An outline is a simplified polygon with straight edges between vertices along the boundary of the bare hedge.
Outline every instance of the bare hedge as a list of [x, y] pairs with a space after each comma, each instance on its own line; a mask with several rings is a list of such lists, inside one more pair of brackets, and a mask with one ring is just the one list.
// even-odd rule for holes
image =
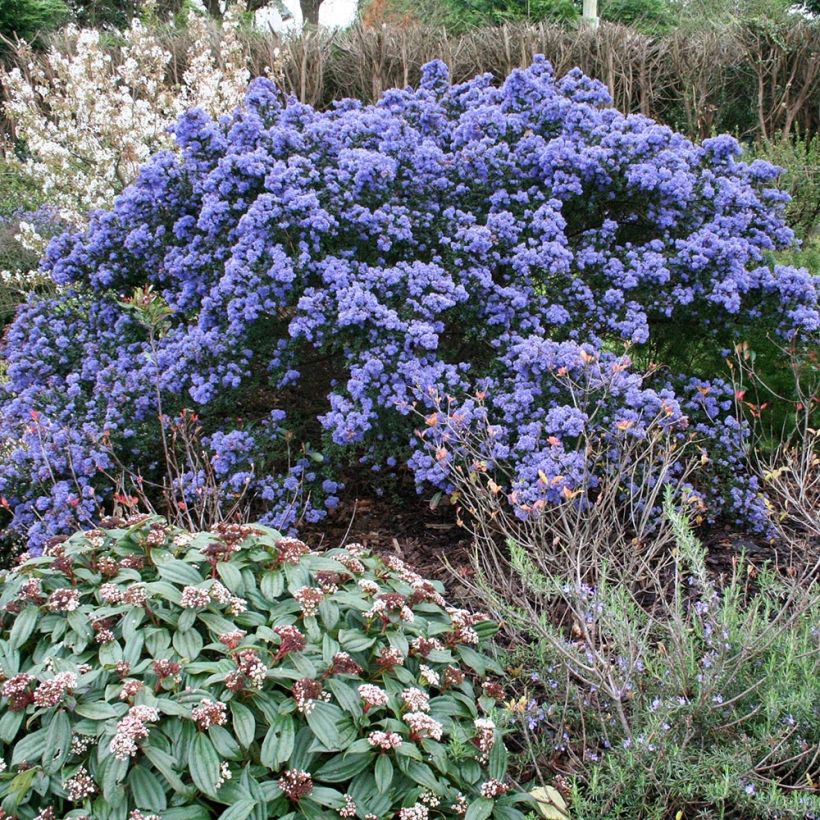
[[[486, 71], [502, 79], [513, 69], [530, 63], [534, 54], [545, 54], [560, 75], [575, 66], [608, 85], [616, 106], [622, 111], [639, 112], [668, 123], [699, 140], [716, 131], [730, 131], [747, 140], [780, 138], [785, 140], [797, 133], [807, 138], [816, 133], [820, 119], [820, 25], [799, 18], [778, 24], [747, 24], [651, 36], [621, 25], [604, 23], [596, 30], [572, 29], [552, 24], [522, 24], [475, 30], [456, 37], [442, 29], [417, 26], [370, 28], [357, 26], [341, 31], [314, 30], [284, 39], [272, 31], [245, 34], [249, 67], [254, 75], [279, 62], [287, 90], [302, 101], [321, 108], [340, 98], [351, 97], [372, 103], [387, 88], [417, 83], [421, 65], [437, 57], [447, 62], [457, 82]], [[164, 32], [165, 41], [176, 57], [170, 70], [181, 79], [188, 35], [183, 29]], [[71, 47], [65, 40], [55, 40], [57, 47]]]

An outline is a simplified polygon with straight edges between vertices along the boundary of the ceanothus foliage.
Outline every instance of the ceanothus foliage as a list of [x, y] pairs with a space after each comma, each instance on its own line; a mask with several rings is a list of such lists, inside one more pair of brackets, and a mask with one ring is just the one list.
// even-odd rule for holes
[[[92, 518], [120, 463], [147, 477], [159, 470], [158, 397], [168, 418], [188, 406], [206, 425], [213, 467], [227, 494], [248, 486], [276, 526], [293, 523], [293, 492], [310, 485], [312, 519], [337, 502], [343, 460], [358, 459], [376, 471], [409, 462], [421, 480], [446, 481], [420, 452], [413, 406], [435, 392], [465, 397], [484, 384], [500, 395], [493, 420], [519, 442], [528, 426], [562, 414], [548, 392], [528, 391], [519, 363], [546, 345], [568, 343], [589, 351], [624, 342], [640, 346], [682, 326], [724, 345], [741, 327], [763, 322], [784, 336], [818, 330], [817, 287], [805, 271], [770, 264], [767, 254], [794, 241], [780, 214], [785, 196], [771, 186], [779, 171], [765, 162], [742, 163], [737, 141], [725, 135], [697, 145], [648, 119], [615, 111], [603, 86], [574, 70], [557, 81], [548, 62], [540, 58], [496, 87], [488, 75], [452, 86], [442, 62], [426, 65], [419, 89], [389, 90], [375, 106], [344, 100], [324, 113], [283, 97], [268, 80], [254, 80], [240, 109], [216, 122], [194, 108], [176, 125], [177, 150], [158, 153], [108, 212], [96, 213], [87, 231], [53, 240], [43, 264], [60, 288], [54, 297], [33, 297], [21, 310], [4, 344], [8, 377], [2, 404], [3, 461], [0, 488], [13, 515], [7, 531], [28, 534], [32, 546], [78, 519]], [[712, 479], [729, 508], [749, 513], [744, 500], [756, 490], [742, 477], [738, 454], [745, 432], [733, 429], [717, 398], [714, 418], [698, 404], [700, 381], [673, 396], [666, 385], [632, 384], [624, 406], [637, 414], [664, 401], [708, 432], [730, 481]], [[153, 339], [122, 298], [149, 285], [171, 312], [166, 329]], [[566, 419], [566, 459], [580, 458], [572, 449], [574, 419]], [[520, 448], [523, 482], [531, 452]]]

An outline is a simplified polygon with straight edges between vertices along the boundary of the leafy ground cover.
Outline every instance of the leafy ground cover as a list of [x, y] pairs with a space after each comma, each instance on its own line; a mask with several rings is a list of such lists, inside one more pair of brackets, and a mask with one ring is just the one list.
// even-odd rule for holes
[[162, 817], [401, 817], [454, 816], [523, 818], [505, 780], [507, 758], [497, 720], [499, 686], [489, 674], [499, 670], [485, 653], [484, 640], [497, 629], [487, 616], [448, 606], [440, 584], [426, 581], [394, 556], [380, 558], [357, 544], [317, 554], [300, 541], [264, 528], [228, 524], [199, 535], [171, 528], [161, 519], [138, 515], [128, 521], [105, 521], [103, 529], [52, 541], [42, 557], [27, 560], [6, 576], [1, 587], [3, 671], [0, 736], [9, 771], [0, 777], [3, 810], [22, 818], [48, 816], [115, 818], [160, 813]]

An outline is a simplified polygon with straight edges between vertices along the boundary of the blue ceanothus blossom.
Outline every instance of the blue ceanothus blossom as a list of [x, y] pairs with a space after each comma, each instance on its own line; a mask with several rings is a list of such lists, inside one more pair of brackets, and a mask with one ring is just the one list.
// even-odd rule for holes
[[[389, 90], [375, 106], [345, 100], [322, 112], [283, 96], [267, 79], [254, 80], [240, 109], [216, 121], [194, 108], [175, 126], [177, 149], [156, 154], [108, 212], [95, 213], [87, 230], [54, 239], [42, 264], [59, 287], [55, 295], [30, 297], [4, 339], [8, 381], [2, 388], [0, 491], [11, 513], [7, 534], [28, 537], [31, 546], [90, 518], [105, 504], [121, 464], [148, 478], [162, 470], [157, 395], [170, 424], [183, 407], [199, 414], [212, 467], [226, 496], [247, 490], [268, 522], [288, 528], [299, 512], [293, 494], [306, 501], [309, 521], [337, 503], [346, 464], [358, 460], [376, 472], [410, 465], [421, 487], [448, 486], [446, 459], [436, 460], [434, 436], [415, 436], [419, 413], [432, 411], [432, 396], [453, 396], [469, 410], [477, 389], [496, 432], [494, 457], [509, 459], [522, 505], [563, 490], [581, 470], [580, 434], [591, 421], [542, 378], [548, 361], [574, 372], [583, 360], [612, 403], [601, 423], [628, 425], [634, 434], [660, 411], [678, 428], [698, 431], [710, 448], [709, 466], [700, 479], [712, 510], [763, 526], [758, 488], [742, 467], [746, 429], [735, 420], [729, 386], [686, 379], [648, 382], [599, 351], [627, 343], [638, 348], [677, 324], [719, 344], [736, 329], [762, 322], [784, 337], [818, 331], [817, 285], [805, 271], [771, 264], [770, 253], [795, 241], [781, 214], [786, 196], [773, 186], [779, 170], [765, 162], [743, 163], [737, 141], [725, 135], [696, 144], [647, 118], [614, 111], [604, 86], [574, 70], [559, 80], [540, 57], [498, 86], [488, 74], [452, 86], [443, 62], [427, 64], [418, 89]], [[165, 328], [153, 338], [123, 298], [148, 285], [170, 312]], [[539, 474], [565, 477], [546, 491]], [[195, 490], [203, 475], [183, 476]]]

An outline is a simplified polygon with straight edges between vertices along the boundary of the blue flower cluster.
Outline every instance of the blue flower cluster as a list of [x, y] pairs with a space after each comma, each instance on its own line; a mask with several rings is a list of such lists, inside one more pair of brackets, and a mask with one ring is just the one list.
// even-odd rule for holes
[[[53, 240], [43, 264], [60, 288], [56, 296], [32, 298], [21, 310], [5, 342], [8, 379], [2, 395], [0, 490], [11, 511], [8, 533], [28, 533], [33, 546], [67, 525], [71, 510], [84, 515], [110, 491], [111, 454], [148, 476], [161, 459], [157, 426], [158, 395], [168, 415], [189, 406], [203, 418], [213, 466], [228, 493], [247, 486], [279, 524], [291, 524], [294, 493], [309, 484], [312, 518], [337, 502], [341, 459], [355, 458], [376, 469], [407, 460], [422, 480], [440, 478], [423, 442], [413, 436], [414, 406], [432, 395], [469, 395], [482, 388], [500, 391], [490, 404], [513, 459], [520, 463], [523, 494], [533, 469], [572, 477], [582, 456], [569, 448], [557, 458], [541, 446], [537, 425], [571, 438], [586, 420], [533, 385], [550, 361], [623, 342], [638, 345], [660, 338], [674, 322], [725, 344], [737, 327], [763, 321], [783, 336], [818, 330], [817, 288], [806, 271], [769, 264], [768, 253], [794, 241], [780, 214], [785, 197], [772, 186], [778, 170], [765, 162], [742, 163], [737, 141], [721, 136], [698, 145], [642, 116], [624, 116], [612, 108], [604, 86], [574, 71], [557, 81], [544, 59], [495, 86], [489, 74], [452, 86], [442, 62], [427, 65], [418, 89], [389, 90], [375, 106], [344, 100], [323, 113], [284, 97], [267, 79], [254, 80], [240, 109], [215, 121], [195, 109], [176, 126], [177, 151], [157, 154], [108, 212], [96, 213], [86, 231]], [[667, 406], [672, 421], [687, 413], [683, 399], [622, 373], [615, 392], [623, 401], [618, 422]], [[152, 340], [121, 298], [149, 284], [171, 311], [166, 332]], [[323, 456], [297, 450], [301, 441]]]

